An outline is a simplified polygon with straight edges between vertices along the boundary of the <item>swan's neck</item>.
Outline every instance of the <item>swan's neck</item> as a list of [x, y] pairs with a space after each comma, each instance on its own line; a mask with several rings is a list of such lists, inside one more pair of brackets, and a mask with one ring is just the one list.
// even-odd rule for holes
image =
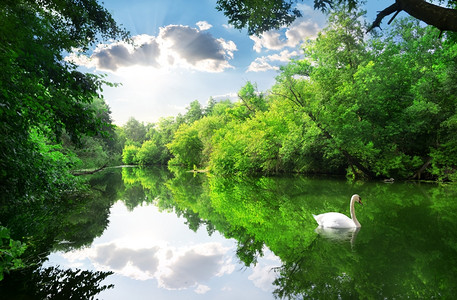
[[350, 211], [351, 217], [356, 226], [357, 227], [361, 227], [361, 225], [358, 221], [356, 217], [354, 205], [355, 205], [355, 198], [352, 198], [350, 204]]

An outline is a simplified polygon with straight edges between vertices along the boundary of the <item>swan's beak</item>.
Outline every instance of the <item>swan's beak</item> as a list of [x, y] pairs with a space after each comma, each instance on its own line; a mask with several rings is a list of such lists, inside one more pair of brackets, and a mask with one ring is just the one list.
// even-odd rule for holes
[[361, 200], [359, 200], [358, 203], [363, 206], [363, 204]]

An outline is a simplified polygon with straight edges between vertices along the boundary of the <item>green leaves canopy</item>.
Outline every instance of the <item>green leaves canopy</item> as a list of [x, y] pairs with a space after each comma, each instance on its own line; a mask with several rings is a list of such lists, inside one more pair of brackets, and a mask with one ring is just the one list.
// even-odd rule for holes
[[76, 49], [82, 53], [101, 38], [127, 38], [127, 33], [118, 27], [109, 13], [95, 0], [44, 0], [40, 1], [24, 0], [7, 0], [0, 3], [0, 64], [2, 68], [0, 75], [0, 176], [2, 183], [2, 199], [14, 199], [33, 194], [45, 187], [29, 178], [23, 178], [28, 175], [46, 171], [39, 153], [34, 141], [30, 139], [30, 132], [36, 128], [38, 133], [46, 136], [52, 141], [59, 141], [64, 130], [73, 141], [78, 141], [83, 134], [93, 135], [101, 131], [105, 124], [97, 115], [91, 103], [101, 89], [103, 78], [90, 74], [84, 74], [77, 70], [75, 65], [65, 60], [63, 56]]
[[296, 18], [301, 16], [300, 10], [292, 7], [294, 1], [275, 0], [271, 1], [252, 0], [250, 1], [228, 0], [218, 0], [216, 8], [220, 11], [223, 11], [225, 16], [229, 17], [229, 23], [238, 29], [247, 27], [249, 35], [255, 34], [258, 35], [271, 29], [279, 29], [282, 25], [291, 23]]

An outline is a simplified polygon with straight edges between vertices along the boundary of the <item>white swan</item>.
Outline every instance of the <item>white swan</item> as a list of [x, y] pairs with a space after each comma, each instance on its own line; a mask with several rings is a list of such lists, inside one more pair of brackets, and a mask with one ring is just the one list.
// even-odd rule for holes
[[350, 209], [351, 219], [345, 215], [340, 213], [332, 212], [317, 215], [313, 215], [320, 227], [333, 228], [360, 228], [361, 226], [356, 217], [354, 209], [354, 203], [357, 202], [362, 205], [361, 198], [358, 194], [354, 194], [351, 199], [350, 204]]

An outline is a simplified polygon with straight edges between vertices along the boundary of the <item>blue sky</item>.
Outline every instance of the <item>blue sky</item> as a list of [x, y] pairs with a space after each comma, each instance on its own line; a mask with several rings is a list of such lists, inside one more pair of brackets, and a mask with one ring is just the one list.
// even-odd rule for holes
[[[259, 91], [267, 91], [272, 85], [279, 66], [287, 63], [288, 59], [299, 56], [302, 42], [315, 36], [325, 25], [326, 19], [324, 15], [312, 9], [313, 2], [306, 0], [297, 4], [303, 15], [290, 26], [279, 31], [266, 32], [262, 37], [249, 37], [246, 30], [240, 31], [228, 26], [226, 17], [215, 9], [217, 0], [174, 0], [170, 1], [156, 0], [105, 0], [104, 5], [112, 14], [116, 21], [130, 32], [136, 47], [123, 43], [107, 42], [93, 50], [90, 57], [73, 58], [85, 71], [108, 74], [108, 81], [122, 83], [121, 87], [104, 89], [104, 97], [111, 109], [114, 123], [121, 126], [132, 116], [143, 122], [156, 122], [162, 117], [175, 116], [179, 113], [185, 113], [190, 102], [197, 100], [204, 106], [210, 97], [217, 99], [236, 98], [236, 93], [248, 80], [257, 84]], [[368, 18], [373, 19], [378, 6], [386, 5], [384, 1], [370, 1]]]

